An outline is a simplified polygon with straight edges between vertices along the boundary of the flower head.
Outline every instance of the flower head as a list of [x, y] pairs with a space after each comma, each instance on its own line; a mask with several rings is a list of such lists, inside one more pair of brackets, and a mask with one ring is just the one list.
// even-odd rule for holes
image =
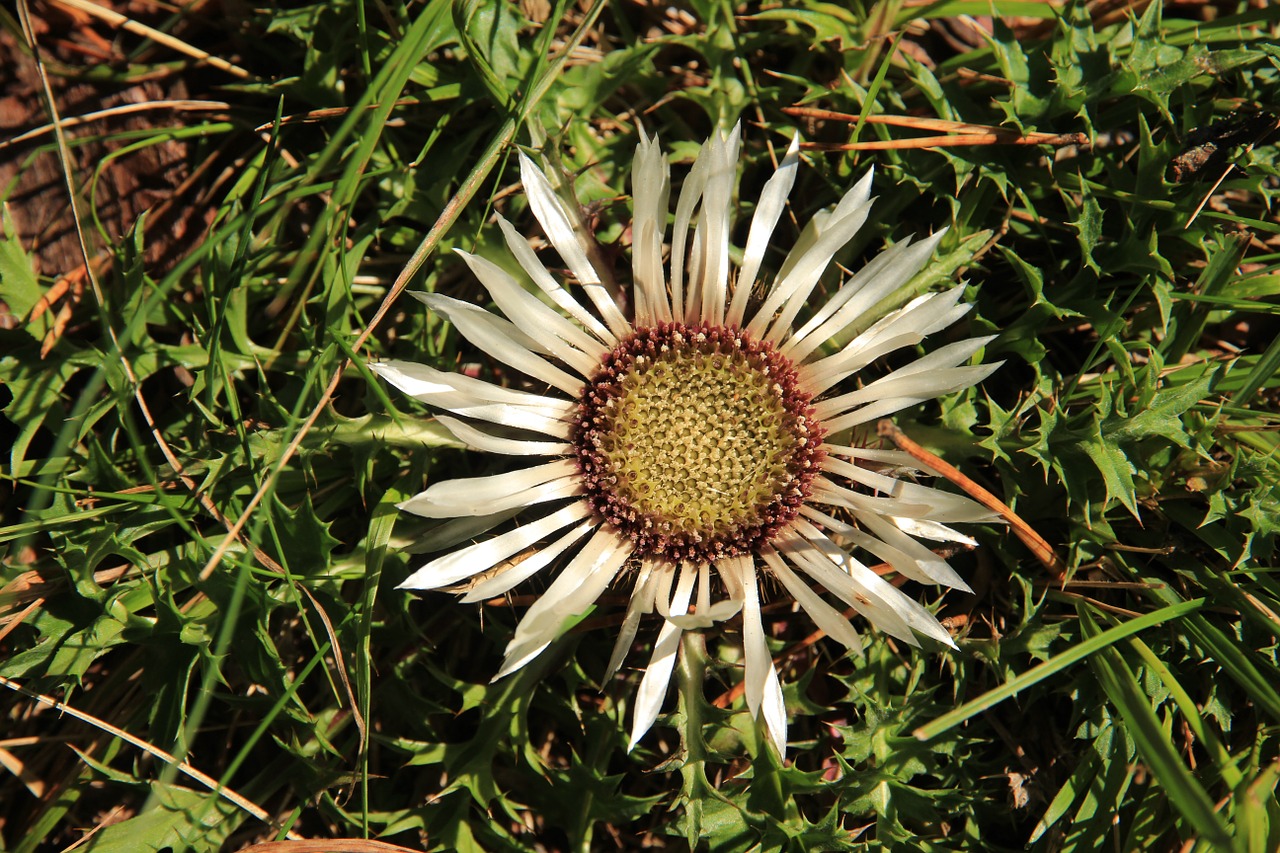
[[860, 375], [873, 361], [955, 323], [967, 310], [960, 287], [916, 297], [881, 317], [868, 316], [923, 268], [942, 235], [898, 243], [847, 280], [823, 305], [805, 310], [819, 277], [866, 220], [871, 206], [869, 173], [828, 213], [817, 216], [776, 275], [762, 282], [761, 266], [800, 164], [796, 142], [763, 189], [736, 269], [729, 250], [739, 140], [738, 130], [706, 142], [678, 194], [668, 264], [663, 263], [670, 184], [668, 164], [656, 141], [641, 133], [633, 173], [632, 317], [611, 297], [576, 237], [574, 222], [542, 172], [521, 154], [521, 177], [534, 214], [587, 299], [585, 305], [551, 275], [525, 239], [499, 217], [508, 248], [546, 301], [487, 259], [459, 252], [507, 319], [442, 294], [415, 294], [480, 349], [551, 390], [536, 394], [409, 362], [389, 361], [370, 366], [400, 390], [442, 411], [438, 420], [466, 444], [483, 451], [547, 460], [493, 476], [439, 482], [401, 505], [406, 512], [452, 520], [438, 539], [450, 545], [482, 535], [520, 514], [514, 526], [429, 561], [401, 585], [411, 589], [458, 589], [470, 603], [502, 594], [541, 571], [554, 578], [519, 623], [497, 678], [526, 665], [613, 583], [631, 583], [632, 594], [608, 670], [612, 676], [629, 650], [642, 615], [657, 611], [664, 619], [636, 699], [632, 745], [655, 721], [670, 681], [681, 633], [742, 613], [746, 701], [781, 753], [786, 743], [786, 708], [762, 628], [759, 576], [770, 575], [828, 635], [859, 652], [860, 637], [842, 614], [809, 586], [812, 581], [882, 630], [912, 646], [920, 635], [954, 646], [948, 633], [927, 610], [870, 570], [857, 554], [869, 554], [909, 579], [969, 590], [952, 568], [919, 540], [972, 542], [949, 524], [992, 519], [990, 511], [967, 499], [901, 478], [920, 466], [903, 452], [865, 447], [847, 437], [854, 428], [925, 400], [972, 386], [999, 365], [967, 365], [989, 337], [951, 343], [869, 382]]

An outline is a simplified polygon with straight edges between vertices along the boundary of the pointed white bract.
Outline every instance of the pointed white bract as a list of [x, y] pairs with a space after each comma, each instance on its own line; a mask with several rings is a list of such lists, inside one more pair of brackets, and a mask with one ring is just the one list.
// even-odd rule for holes
[[786, 201], [794, 184], [798, 170], [799, 156], [799, 137], [797, 133], [793, 140], [781, 165], [765, 185], [753, 216], [741, 266], [737, 275], [738, 286], [735, 290], [726, 320], [729, 325], [738, 326], [742, 325], [748, 301], [751, 295], [751, 285], [756, 279], [776, 226], [785, 208]]
[[[662, 710], [683, 632], [741, 618], [744, 702], [779, 752], [785, 752], [787, 717], [780, 676], [773, 663], [762, 608], [762, 588], [791, 597], [820, 629], [858, 655], [863, 642], [849, 621], [815, 587], [864, 616], [875, 628], [914, 646], [924, 637], [947, 647], [955, 642], [930, 612], [867, 566], [881, 561], [909, 580], [968, 591], [967, 583], [923, 541], [975, 544], [949, 524], [997, 521], [995, 514], [969, 499], [913, 482], [925, 469], [896, 450], [861, 446], [848, 430], [929, 399], [971, 387], [999, 366], [969, 363], [991, 340], [990, 336], [952, 342], [886, 373], [860, 375], [875, 359], [919, 344], [964, 316], [963, 288], [913, 295], [909, 284], [931, 259], [946, 230], [917, 241], [903, 240], [875, 258], [818, 305], [810, 299], [837, 254], [868, 220], [872, 205], [870, 172], [829, 211], [814, 216], [774, 275], [763, 274], [801, 162], [798, 136], [761, 192], [736, 269], [731, 244], [737, 225], [733, 203], [741, 139], [737, 129], [710, 138], [680, 185], [669, 235], [670, 167], [656, 140], [641, 132], [631, 179], [633, 207], [630, 309], [610, 298], [576, 214], [533, 160], [520, 154], [521, 177], [532, 210], [569, 278], [560, 281], [507, 221], [497, 220], [515, 264], [503, 266], [464, 251], [459, 253], [506, 317], [440, 294], [414, 294], [485, 354], [526, 376], [535, 393], [399, 360], [369, 366], [407, 395], [446, 413], [438, 421], [462, 442], [479, 451], [536, 460], [506, 473], [438, 482], [400, 505], [406, 512], [446, 520], [418, 549], [438, 554], [400, 585], [409, 589], [451, 589], [472, 603], [504, 594], [535, 575], [548, 577], [546, 592], [524, 613], [496, 678], [511, 673], [541, 653], [611, 585], [631, 592], [605, 676], [611, 678], [625, 660], [648, 615], [660, 623], [633, 705], [631, 747], [642, 739]], [[757, 341], [787, 363], [825, 442], [805, 480], [801, 506], [752, 546], [702, 558], [677, 557], [605, 517], [586, 463], [585, 399], [633, 342], [671, 327], [722, 331], [740, 344]], [[528, 278], [523, 283], [509, 272], [518, 266]]]
[[632, 174], [633, 196], [632, 254], [633, 258], [633, 298], [635, 302], [635, 320], [637, 324], [646, 325], [672, 320], [666, 292], [666, 277], [663, 265], [663, 247], [670, 192], [669, 165], [656, 139], [648, 138], [641, 129]]
[[675, 664], [675, 659], [682, 631], [677, 619], [687, 612], [696, 573], [689, 563], [685, 563], [678, 569], [680, 577], [673, 597], [671, 597], [671, 580], [677, 569], [670, 566], [658, 586], [656, 602], [664, 617], [649, 663], [638, 689], [634, 707], [632, 732], [628, 749], [632, 749], [655, 722], [660, 711]]

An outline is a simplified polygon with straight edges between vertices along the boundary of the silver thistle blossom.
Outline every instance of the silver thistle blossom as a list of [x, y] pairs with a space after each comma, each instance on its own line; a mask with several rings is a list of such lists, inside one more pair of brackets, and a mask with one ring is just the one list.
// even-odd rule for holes
[[884, 580], [850, 552], [865, 552], [911, 580], [969, 591], [955, 570], [918, 540], [973, 543], [950, 523], [993, 521], [993, 513], [968, 499], [889, 474], [920, 471], [920, 464], [899, 451], [856, 446], [848, 431], [909, 406], [972, 386], [998, 366], [967, 363], [991, 338], [980, 337], [949, 344], [871, 381], [853, 382], [873, 361], [950, 326], [968, 311], [960, 287], [920, 295], [879, 318], [868, 313], [904, 287], [932, 256], [943, 231], [918, 242], [902, 241], [879, 255], [797, 325], [820, 276], [869, 217], [870, 172], [827, 213], [819, 214], [766, 288], [758, 288], [763, 260], [801, 163], [796, 141], [762, 191], [736, 273], [729, 249], [740, 138], [738, 129], [705, 142], [677, 197], [668, 265], [663, 263], [670, 190], [669, 165], [656, 140], [641, 132], [633, 170], [633, 318], [626, 318], [575, 238], [574, 223], [539, 167], [521, 154], [521, 178], [535, 216], [589, 303], [582, 302], [551, 275], [525, 239], [499, 216], [507, 246], [545, 301], [486, 258], [459, 252], [506, 318], [439, 293], [414, 294], [481, 350], [550, 389], [541, 395], [414, 363], [393, 360], [369, 366], [399, 390], [441, 411], [437, 419], [463, 443], [485, 452], [547, 460], [497, 475], [439, 482], [400, 505], [403, 511], [448, 521], [436, 544], [461, 545], [520, 515], [515, 525], [434, 558], [400, 585], [407, 589], [453, 589], [473, 603], [503, 594], [540, 571], [552, 581], [518, 624], [497, 679], [525, 665], [556, 639], [568, 619], [585, 613], [609, 585], [630, 581], [632, 592], [605, 679], [613, 675], [630, 649], [642, 616], [656, 611], [663, 620], [635, 702], [631, 746], [652, 727], [667, 693], [682, 632], [701, 629], [741, 613], [746, 704], [781, 754], [786, 746], [786, 711], [761, 620], [760, 576], [771, 576], [827, 634], [857, 654], [861, 638], [843, 615], [808, 585], [815, 582], [880, 630], [914, 646], [919, 634], [955, 647], [948, 633], [925, 608]]

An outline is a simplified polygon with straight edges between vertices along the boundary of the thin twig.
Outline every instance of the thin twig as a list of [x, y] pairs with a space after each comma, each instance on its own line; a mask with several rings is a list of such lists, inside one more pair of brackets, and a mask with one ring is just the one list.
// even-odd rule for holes
[[[214, 111], [231, 109], [228, 102], [197, 100], [155, 100], [139, 103], [124, 104], [101, 110], [90, 112], [79, 116], [65, 117], [61, 120], [62, 129], [67, 129], [105, 119], [142, 112], [166, 109], [178, 111]], [[0, 150], [55, 132], [54, 125], [50, 123], [27, 131], [11, 138], [0, 140]]]
[[133, 20], [115, 11], [84, 0], [53, 0], [55, 4], [77, 10], [155, 42], [226, 72], [242, 79], [249, 79], [253, 76], [248, 71], [168, 34]]
[[[873, 114], [866, 117], [866, 123], [903, 127], [916, 130], [960, 134], [986, 134], [997, 132], [1017, 134], [1018, 132], [1007, 128], [923, 117], [893, 115], [889, 114]], [[801, 107], [784, 108], [782, 112], [792, 116], [857, 123], [860, 119], [857, 115], [821, 109]], [[1029, 138], [1050, 138], [1057, 135], [1044, 132], [1033, 131], [1025, 135]]]
[[[322, 120], [347, 116], [351, 111], [352, 107], [334, 107], [316, 109], [301, 113], [282, 116], [279, 121], [279, 126], [320, 122]], [[418, 105], [422, 102], [416, 98], [400, 98], [395, 102], [395, 106], [413, 106]], [[276, 121], [271, 121], [255, 127], [254, 131], [259, 133], [269, 131], [276, 126]], [[373, 103], [364, 107], [368, 111], [372, 111], [378, 108], [381, 104]]]
[[[920, 117], [881, 114], [865, 116], [865, 123], [901, 127], [922, 131], [942, 132], [948, 135], [889, 140], [842, 143], [802, 143], [804, 149], [831, 151], [885, 150], [949, 147], [977, 145], [1082, 145], [1089, 140], [1084, 133], [1057, 134], [1037, 131], [1023, 132], [1007, 128]], [[790, 107], [782, 111], [793, 116], [860, 124], [864, 120], [855, 115], [807, 107]]]
[[1061, 580], [1066, 576], [1066, 565], [1049, 544], [1010, 508], [997, 497], [954, 467], [910, 439], [890, 419], [882, 419], [877, 424], [877, 434], [891, 440], [897, 447], [958, 486], [978, 502], [997, 513], [1010, 524], [1014, 532], [1033, 554], [1056, 579]]
[[1095, 608], [1130, 619], [1138, 618], [1142, 613], [1106, 603], [1095, 598], [1063, 589], [1053, 589], [1053, 595], [1073, 601], [1084, 602]]
[[969, 133], [953, 135], [921, 137], [848, 143], [801, 142], [801, 148], [807, 150], [830, 151], [893, 150], [975, 146], [1006, 145], [1028, 146], [1046, 144], [1053, 145], [1078, 145], [1087, 140], [1082, 134], [1074, 133], [1051, 136], [1042, 139], [1006, 132], [996, 132], [983, 134]]
[[25, 621], [30, 614], [37, 610], [44, 604], [45, 600], [43, 597], [38, 597], [19, 613], [12, 617], [8, 618], [0, 628], [0, 641], [3, 641], [5, 637]]
[[276, 841], [260, 842], [241, 849], [238, 853], [416, 853], [412, 849], [382, 841], [363, 839], [329, 839], [327, 840]]

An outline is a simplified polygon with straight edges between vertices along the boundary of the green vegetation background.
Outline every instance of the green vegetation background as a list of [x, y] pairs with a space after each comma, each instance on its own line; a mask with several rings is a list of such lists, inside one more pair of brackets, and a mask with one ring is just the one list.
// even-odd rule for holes
[[[67, 132], [69, 148], [109, 141], [115, 154], [71, 173], [96, 275], [59, 327], [36, 303], [68, 269], [40, 269], [8, 219], [0, 247], [0, 399], [4, 419], [0, 582], [0, 851], [214, 851], [285, 837], [372, 838], [428, 850], [710, 849], [721, 850], [1280, 850], [1277, 574], [1280, 231], [1274, 116], [1280, 97], [1280, 16], [1265, 3], [816, 2], [759, 7], [722, 2], [559, 4], [337, 0], [266, 11], [231, 2], [175, 14], [141, 3], [127, 10], [248, 72], [228, 74], [117, 26], [85, 19], [111, 51], [106, 61], [45, 62], [52, 88], [180, 79], [225, 110], [168, 112], [141, 130], [91, 123]], [[1008, 362], [983, 387], [899, 415], [903, 429], [1001, 496], [1070, 561], [1073, 584], [1055, 584], [1006, 528], [980, 530], [981, 549], [954, 558], [975, 596], [908, 586], [955, 629], [960, 651], [918, 653], [873, 635], [864, 660], [844, 656], [783, 604], [768, 611], [793, 722], [786, 764], [762, 749], [741, 703], [710, 705], [737, 683], [735, 626], [710, 636], [704, 763], [686, 765], [673, 716], [627, 755], [625, 734], [637, 670], [599, 684], [624, 596], [607, 596], [591, 617], [516, 676], [488, 683], [527, 596], [478, 608], [393, 588], [414, 567], [425, 530], [392, 507], [431, 480], [497, 470], [501, 462], [459, 451], [422, 409], [387, 394], [362, 361], [388, 355], [452, 366], [477, 360], [452, 331], [410, 299], [398, 299], [351, 363], [357, 340], [417, 248], [430, 250], [410, 286], [484, 299], [450, 248], [495, 249], [494, 208], [535, 234], [513, 167], [514, 144], [543, 153], [578, 195], [608, 257], [625, 275], [630, 161], [640, 121], [685, 165], [712, 127], [745, 124], [741, 221], [788, 138], [849, 142], [849, 125], [787, 116], [793, 104], [1087, 135], [1089, 144], [808, 153], [791, 210], [801, 224], [875, 164], [876, 217], [840, 260], [853, 269], [892, 240], [952, 227], [920, 288], [966, 279], [977, 310], [951, 335], [998, 333], [985, 357]], [[176, 140], [204, 170], [206, 192], [175, 196], [207, 216], [160, 264], [147, 260], [159, 233], [142, 218], [122, 233], [98, 217], [98, 179], [119, 157]], [[46, 133], [5, 156], [58, 158], [57, 137]], [[865, 125], [859, 141], [919, 136], [908, 130]], [[306, 421], [336, 374], [334, 402]], [[79, 715], [48, 709], [33, 694], [59, 699]], [[7, 33], [21, 44], [19, 20], [0, 10]]]

